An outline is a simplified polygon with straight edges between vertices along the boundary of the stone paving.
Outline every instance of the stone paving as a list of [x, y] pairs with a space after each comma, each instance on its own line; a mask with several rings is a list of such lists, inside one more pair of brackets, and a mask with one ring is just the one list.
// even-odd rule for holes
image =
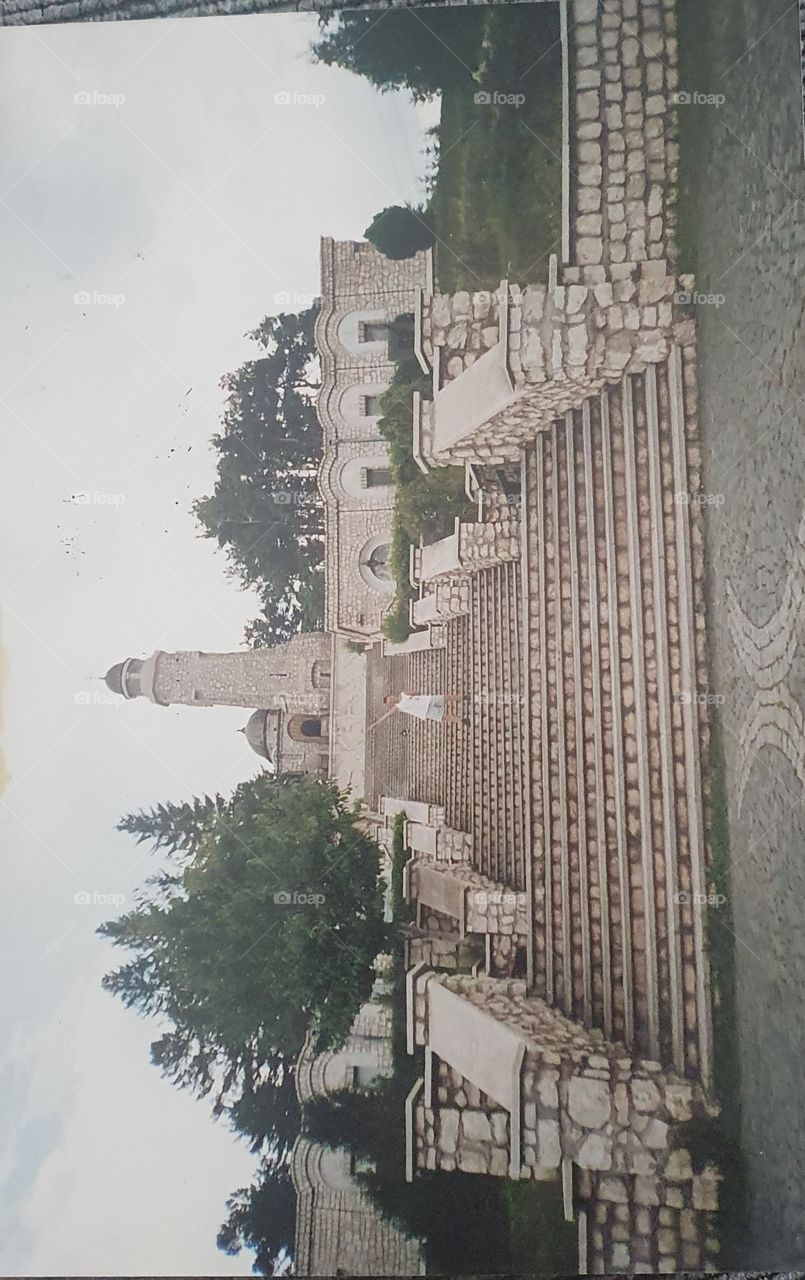
[[699, 108], [706, 149], [702, 166], [708, 178], [697, 192], [699, 218], [699, 294], [724, 300], [698, 306], [703, 442], [703, 491], [711, 576], [712, 695], [719, 703], [725, 743], [731, 845], [733, 922], [736, 953], [744, 1150], [748, 1161], [750, 1206], [743, 1266], [802, 1267], [805, 1255], [805, 1094], [801, 1086], [805, 1053], [805, 929], [805, 808], [803, 804], [805, 662], [803, 541], [805, 364], [803, 281], [805, 274], [805, 198], [796, 9], [785, 0], [770, 0], [761, 7], [744, 6], [746, 55], [717, 83], [701, 87], [724, 93], [724, 106]]

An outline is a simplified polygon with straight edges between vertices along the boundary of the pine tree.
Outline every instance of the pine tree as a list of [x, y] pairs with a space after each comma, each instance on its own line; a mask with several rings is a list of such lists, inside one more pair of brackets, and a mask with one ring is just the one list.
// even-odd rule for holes
[[219, 818], [226, 814], [227, 802], [219, 795], [213, 796], [195, 797], [191, 801], [179, 803], [161, 803], [147, 811], [142, 810], [125, 816], [118, 822], [117, 829], [135, 836], [137, 843], [151, 842], [155, 851], [192, 856], [196, 854]]

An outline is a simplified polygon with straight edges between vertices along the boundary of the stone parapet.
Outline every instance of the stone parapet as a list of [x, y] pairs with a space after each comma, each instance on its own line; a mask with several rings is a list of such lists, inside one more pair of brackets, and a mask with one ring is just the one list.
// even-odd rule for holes
[[[534, 435], [628, 373], [638, 373], [667, 359], [673, 342], [693, 341], [691, 324], [675, 315], [673, 303], [679, 284], [666, 258], [613, 264], [607, 273], [604, 268], [570, 269], [568, 283], [516, 285], [503, 282], [490, 304], [489, 293], [438, 295], [430, 302], [432, 316], [454, 315], [451, 324], [430, 323], [430, 340], [434, 361], [434, 399], [420, 402], [420, 450], [429, 464], [505, 462], [514, 459]], [[480, 318], [473, 313], [478, 296], [490, 311]], [[458, 378], [467, 381], [459, 396], [455, 389]], [[488, 354], [479, 363], [476, 348], [480, 346]]]
[[499, 934], [524, 940], [527, 932], [527, 898], [525, 893], [495, 882], [470, 866], [465, 859], [469, 847], [463, 843], [460, 849], [461, 860], [449, 862], [445, 859], [439, 862], [435, 856], [417, 856], [408, 866], [409, 898], [427, 908], [435, 909], [458, 921], [461, 933]]
[[616, 264], [673, 257], [679, 148], [676, 136], [675, 92], [678, 86], [675, 0], [615, 0], [602, 7], [593, 0], [574, 0], [569, 52], [574, 82], [572, 141], [573, 159], [570, 174], [570, 262], [583, 266]]
[[434, 543], [413, 550], [412, 578], [415, 583], [433, 583], [454, 584], [457, 599], [465, 603], [469, 599], [465, 585], [463, 591], [459, 580], [481, 569], [489, 568], [520, 559], [520, 533], [519, 504], [512, 503], [490, 511], [490, 518], [480, 521], [463, 522], [457, 519], [454, 532]]
[[[715, 1112], [700, 1086], [662, 1069], [659, 1063], [633, 1056], [527, 994], [524, 982], [422, 972], [413, 975], [414, 1039], [426, 1049], [426, 1084], [414, 1108], [412, 1167], [534, 1179], [554, 1178], [566, 1170], [575, 1208], [590, 1213], [589, 1270], [606, 1272], [617, 1268], [662, 1271], [711, 1266], [718, 1248], [715, 1230], [719, 1175], [711, 1165], [695, 1170], [689, 1150], [678, 1144], [678, 1125], [692, 1120], [707, 1121]], [[519, 1087], [511, 1096], [507, 1061], [519, 1062], [511, 1050], [512, 1034], [520, 1044]], [[475, 1037], [471, 1044], [462, 1037], [462, 1017]], [[450, 1047], [462, 1061], [449, 1061]]]
[[421, 585], [422, 593], [420, 597], [411, 601], [410, 618], [412, 625], [419, 626], [443, 622], [466, 615], [470, 609], [470, 587], [467, 580], [453, 574], [448, 577], [436, 579]]

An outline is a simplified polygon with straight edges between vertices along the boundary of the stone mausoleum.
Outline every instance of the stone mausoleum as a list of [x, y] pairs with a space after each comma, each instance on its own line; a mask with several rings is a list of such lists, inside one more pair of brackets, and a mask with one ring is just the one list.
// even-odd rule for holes
[[[701, 1271], [717, 1267], [720, 1171], [685, 1146], [685, 1124], [706, 1132], [715, 1116], [707, 904], [712, 881], [707, 840], [707, 668], [696, 330], [686, 302], [695, 281], [678, 273], [676, 235], [678, 57], [675, 0], [559, 0], [565, 91], [561, 254], [552, 257], [540, 279], [439, 293], [429, 252], [391, 263], [365, 243], [322, 241], [322, 307], [315, 334], [323, 378], [318, 403], [324, 443], [318, 482], [325, 509], [325, 631], [267, 650], [227, 654], [163, 653], [118, 664], [106, 676], [113, 691], [167, 705], [250, 707], [246, 739], [277, 770], [329, 775], [363, 799], [363, 820], [387, 850], [400, 815], [410, 856], [403, 879], [416, 919], [406, 931], [408, 1048], [422, 1066], [404, 1114], [408, 1178], [438, 1172], [561, 1182], [565, 1216], [578, 1224], [579, 1273]], [[410, 637], [396, 644], [381, 638], [394, 587], [389, 569], [393, 502], [387, 447], [378, 430], [380, 403], [402, 354], [415, 355], [433, 390], [413, 396], [412, 456], [422, 470], [460, 466], [475, 517], [457, 519], [451, 536], [411, 549]], [[412, 1243], [388, 1232], [352, 1184], [347, 1156], [301, 1144], [293, 1166], [299, 1201], [297, 1273], [405, 1274], [417, 1269]], [[351, 1044], [340, 1057], [300, 1063], [299, 1088], [365, 1087], [379, 1067]], [[369, 733], [391, 696], [403, 690], [464, 698], [464, 715], [448, 725], [392, 716]]]

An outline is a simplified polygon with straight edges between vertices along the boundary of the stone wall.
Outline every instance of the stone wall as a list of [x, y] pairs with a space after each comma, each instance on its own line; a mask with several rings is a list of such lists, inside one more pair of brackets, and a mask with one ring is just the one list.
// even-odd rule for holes
[[443, 874], [445, 883], [463, 890], [465, 932], [469, 933], [517, 935], [524, 938], [527, 931], [527, 909], [526, 894], [495, 882], [463, 861], [448, 864], [426, 856], [419, 856], [410, 864], [409, 877], [411, 899], [416, 901], [420, 891], [420, 872]]
[[295, 1082], [298, 1098], [303, 1102], [317, 1096], [325, 1096], [338, 1090], [353, 1087], [352, 1069], [357, 1067], [379, 1076], [390, 1076], [393, 1070], [392, 1037], [392, 1011], [390, 1005], [377, 1001], [368, 1001], [361, 1008], [344, 1043], [338, 1049], [315, 1052], [313, 1036], [307, 1038], [296, 1064]]
[[361, 491], [344, 483], [347, 468], [383, 466], [388, 457], [388, 448], [377, 428], [377, 416], [361, 413], [358, 393], [379, 394], [392, 383], [395, 367], [386, 341], [358, 341], [358, 318], [385, 323], [417, 311], [422, 290], [428, 289], [431, 275], [430, 253], [420, 251], [412, 258], [393, 262], [365, 241], [337, 241], [324, 237], [321, 246], [322, 304], [315, 331], [316, 348], [320, 358], [322, 381], [316, 407], [325, 440], [318, 484], [325, 504], [325, 628], [358, 638], [372, 639], [380, 636], [383, 616], [391, 601], [391, 591], [359, 569], [369, 539], [390, 540], [393, 491], [388, 487]]
[[347, 1151], [331, 1151], [300, 1137], [292, 1154], [292, 1174], [297, 1196], [297, 1206], [293, 1274], [317, 1276], [348, 1275], [352, 1276], [415, 1275], [421, 1272], [422, 1256], [419, 1241], [408, 1238], [394, 1225], [384, 1220], [363, 1189], [351, 1175]]
[[[405, 1237], [396, 1227], [384, 1220], [354, 1176], [349, 1152], [340, 1149], [330, 1150], [300, 1135], [291, 1155], [291, 1170], [297, 1197], [294, 1270], [296, 1275], [369, 1275], [408, 1275], [420, 1271], [421, 1249], [419, 1242]], [[295, 1087], [301, 1103], [344, 1088], [365, 1087], [372, 1075], [389, 1076], [393, 1071], [391, 1005], [378, 1001], [368, 1001], [360, 1008], [345, 1043], [336, 1050], [316, 1053], [313, 1034], [309, 1035], [296, 1064]], [[353, 1078], [354, 1067], [366, 1075]]]
[[429, 931], [409, 938], [409, 962], [412, 967], [421, 962], [432, 968], [454, 970], [458, 968], [459, 961], [458, 956], [460, 941], [457, 929], [447, 933], [434, 934]]
[[483, 949], [477, 939], [461, 938], [454, 919], [431, 908], [423, 908], [420, 914], [420, 926], [408, 925], [405, 931], [408, 968], [413, 967], [421, 962], [430, 968], [454, 971], [461, 969], [468, 971], [477, 960], [481, 959]]
[[[423, 441], [426, 460], [439, 465], [467, 460], [483, 462], [493, 457], [514, 458], [536, 432], [547, 429], [558, 418], [627, 373], [643, 372], [647, 365], [667, 360], [672, 340], [687, 336], [687, 321], [675, 320], [673, 300], [679, 284], [665, 259], [609, 265], [607, 273], [601, 265], [575, 272], [576, 282], [553, 286], [537, 283], [522, 287], [504, 282], [494, 296], [484, 291], [435, 296], [425, 308], [426, 355], [438, 351], [438, 386], [434, 386], [435, 400], [422, 402]], [[485, 421], [454, 439], [451, 431], [442, 438], [439, 393], [457, 377], [466, 377], [482, 352], [490, 350], [503, 343], [512, 394]]]
[[[430, 580], [422, 585], [422, 594], [419, 601], [414, 601], [414, 621], [418, 624], [432, 619], [444, 620], [464, 616], [470, 612], [471, 589], [466, 577], [453, 574], [448, 577]], [[427, 613], [426, 619], [420, 611], [424, 609]]]
[[[666, 1272], [711, 1264], [717, 1251], [718, 1174], [711, 1165], [695, 1170], [688, 1150], [675, 1142], [680, 1123], [711, 1118], [714, 1109], [699, 1086], [664, 1070], [658, 1063], [627, 1054], [621, 1046], [607, 1042], [526, 993], [524, 981], [421, 973], [415, 984], [415, 1042], [427, 1048], [429, 1041], [429, 988], [435, 982], [467, 1000], [520, 1037], [525, 1048], [520, 1076], [521, 1179], [556, 1178], [563, 1162], [572, 1164], [574, 1204], [591, 1211], [590, 1271], [633, 1270]], [[483, 1093], [451, 1064], [436, 1060], [432, 1068], [433, 1096], [420, 1095], [414, 1111], [414, 1168], [459, 1170], [508, 1177], [512, 1120], [506, 1109]]]
[[571, 272], [565, 272], [565, 282], [571, 282], [579, 267], [630, 263], [674, 257], [675, 193], [678, 170], [678, 147], [673, 96], [678, 86], [675, 0], [612, 0], [602, 7], [593, 0], [575, 0], [570, 31], [574, 96], [571, 126], [575, 153], [571, 171]]
[[450, 865], [469, 863], [472, 853], [472, 836], [468, 833], [443, 826], [437, 828], [436, 843], [436, 861]]
[[476, 522], [462, 523], [459, 528], [459, 556], [463, 573], [471, 573], [520, 558], [520, 513], [518, 505], [513, 504], [498, 512], [497, 518]]
[[520, 508], [517, 502], [497, 504], [484, 513], [484, 519], [458, 523], [456, 532], [435, 542], [415, 549], [412, 576], [415, 582], [452, 584], [460, 590], [460, 580], [480, 570], [520, 559]]

